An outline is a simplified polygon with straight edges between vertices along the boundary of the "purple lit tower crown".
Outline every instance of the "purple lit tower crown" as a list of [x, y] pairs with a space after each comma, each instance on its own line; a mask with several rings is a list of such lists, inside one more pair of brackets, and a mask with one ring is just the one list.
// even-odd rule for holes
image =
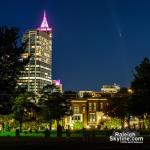
[[52, 28], [49, 27], [46, 16], [46, 12], [44, 10], [44, 15], [43, 20], [41, 24], [41, 25], [37, 30], [45, 32], [49, 32], [48, 33], [52, 31]]

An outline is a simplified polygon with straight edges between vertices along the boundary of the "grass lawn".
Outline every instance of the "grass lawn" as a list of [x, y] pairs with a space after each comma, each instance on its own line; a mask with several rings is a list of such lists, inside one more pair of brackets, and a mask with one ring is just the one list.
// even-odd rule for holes
[[[25, 132], [20, 133], [20, 136], [23, 137], [45, 137], [44, 131], [38, 131], [40, 132], [35, 133], [37, 132], [28, 133], [30, 132], [25, 133]], [[12, 131], [10, 132], [0, 132], [0, 137], [15, 137], [16, 135], [16, 133]], [[98, 134], [89, 134], [85, 136], [92, 137], [100, 138], [102, 137], [107, 138], [112, 134], [102, 134], [96, 133]], [[73, 137], [81, 138], [83, 137], [83, 133], [81, 132], [71, 132], [70, 137], [71, 137], [75, 138]], [[57, 135], [56, 131], [52, 131], [52, 132], [50, 136], [51, 137], [57, 137]], [[67, 137], [65, 131], [62, 133], [62, 137]], [[143, 135], [144, 138], [150, 138], [150, 135]]]
[[[41, 138], [39, 137], [45, 137], [45, 134], [42, 132], [35, 133], [35, 132], [30, 133], [26, 133], [22, 132], [21, 134], [20, 132], [20, 137], [32, 137], [39, 138], [37, 137]], [[14, 132], [6, 132], [2, 133], [1, 131], [0, 136], [1, 137], [15, 137], [16, 135], [16, 133]], [[78, 133], [72, 132], [70, 135], [71, 138], [83, 138], [83, 133]], [[95, 137], [99, 138], [103, 137], [108, 138], [108, 136], [102, 134], [100, 135], [101, 134], [97, 135], [99, 134], [93, 136], [93, 135], [86, 136], [88, 135], [84, 136], [86, 137]], [[50, 136], [51, 137], [53, 138], [54, 136], [54, 138], [57, 137], [57, 133], [56, 132], [52, 132]], [[67, 137], [65, 132], [63, 132], [62, 137], [65, 138]]]
[[6, 148], [10, 149], [14, 148], [13, 149], [19, 150], [26, 147], [27, 149], [32, 147], [32, 149], [37, 148], [37, 147], [41, 149], [41, 148], [45, 149], [45, 147], [49, 147], [46, 149], [61, 149], [59, 150], [66, 149], [79, 149], [94, 150], [111, 149], [120, 150], [136, 149], [140, 148], [141, 149], [145, 149], [149, 150], [150, 148], [150, 136], [144, 136], [144, 140], [143, 144], [122, 144], [115, 142], [110, 142], [109, 139], [109, 135], [100, 134], [96, 134], [96, 136], [94, 137], [87, 138], [83, 138], [83, 134], [81, 133], [72, 132], [70, 138], [66, 138], [66, 134], [64, 132], [62, 138], [57, 138], [56, 136], [56, 132], [53, 132], [50, 137], [46, 138], [44, 137], [44, 133], [42, 132], [34, 133], [36, 132], [25, 134], [27, 133], [20, 133], [20, 137], [19, 138], [15, 137], [15, 132], [6, 132], [2, 133], [1, 131], [0, 136], [0, 149], [6, 149]]
[[[43, 131], [36, 133], [37, 132], [27, 133], [23, 133], [25, 132], [20, 133], [20, 136], [24, 137], [24, 136], [39, 137], [44, 137], [45, 135], [43, 132], [45, 131], [41, 132]], [[4, 137], [11, 136], [11, 137], [16, 136], [15, 132], [3, 132], [5, 133], [1, 132], [0, 135], [0, 137]], [[71, 135], [69, 136], [74, 137], [82, 137], [83, 136], [82, 133], [71, 133]], [[50, 136], [51, 137], [56, 137], [57, 135], [57, 133], [56, 132], [52, 132]], [[64, 132], [63, 131], [62, 137], [66, 137], [66, 133]]]
[[[20, 136], [34, 136], [39, 137], [37, 136], [42, 137], [44, 136], [44, 133], [39, 133], [41, 132], [37, 133], [27, 133], [29, 134], [24, 133], [20, 133]], [[15, 132], [6, 132], [2, 133], [1, 131], [0, 136], [15, 136], [16, 135]]]

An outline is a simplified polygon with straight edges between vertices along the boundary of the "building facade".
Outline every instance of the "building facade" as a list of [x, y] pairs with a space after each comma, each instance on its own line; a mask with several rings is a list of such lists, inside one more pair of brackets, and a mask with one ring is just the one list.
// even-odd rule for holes
[[27, 88], [27, 91], [32, 91], [36, 93], [37, 92], [41, 90], [45, 85], [53, 83], [52, 82], [52, 28], [49, 27], [47, 21], [46, 17], [46, 13], [44, 11], [44, 15], [42, 23], [40, 27], [36, 29], [30, 30], [25, 33], [23, 37], [23, 41], [26, 42], [27, 42], [26, 51], [23, 55], [22, 57], [26, 57], [30, 56], [30, 58], [29, 62], [26, 66], [24, 71], [22, 71], [22, 74], [18, 81], [18, 85]]
[[68, 124], [73, 130], [74, 123], [77, 122], [82, 122], [84, 127], [87, 128], [99, 128], [101, 124], [108, 116], [107, 116], [103, 113], [106, 112], [109, 107], [108, 99], [106, 98], [89, 98], [85, 99], [72, 99], [71, 102], [71, 106], [73, 113], [73, 115], [65, 118], [65, 125], [67, 129]]
[[101, 89], [101, 92], [104, 93], [118, 93], [116, 92], [120, 91], [120, 86], [116, 84], [112, 84], [114, 85], [103, 85]]
[[95, 97], [95, 95], [96, 95], [94, 91], [79, 91], [78, 94], [79, 97], [82, 98], [83, 98], [87, 96], [88, 98], [88, 96]]
[[[71, 116], [65, 117], [65, 127], [66, 129], [69, 125], [71, 129], [75, 129], [76, 127], [76, 125], [82, 125], [80, 127], [83, 125], [84, 128], [94, 129], [98, 129], [102, 130], [107, 128], [108, 124], [112, 123], [111, 128], [115, 128], [114, 127], [119, 129], [121, 128], [121, 124], [117, 123], [113, 124], [116, 120], [113, 120], [109, 115], [110, 112], [114, 112], [115, 113], [118, 108], [117, 107], [113, 108], [115, 106], [113, 105], [112, 104], [112, 100], [117, 100], [119, 105], [121, 101], [126, 101], [132, 93], [130, 90], [126, 89], [125, 91], [113, 93], [111, 92], [110, 91], [105, 93], [101, 92], [93, 92], [96, 94], [92, 95], [87, 95], [84, 97], [80, 96], [78, 92], [76, 95], [78, 95], [73, 97], [74, 96], [66, 97], [70, 100], [71, 104], [71, 108], [72, 112]], [[134, 128], [134, 124], [137, 128], [138, 126], [138, 118], [133, 116], [130, 116], [130, 127], [133, 128]], [[125, 117], [124, 128], [128, 127], [128, 118]], [[120, 118], [116, 115], [115, 119], [119, 119]], [[87, 90], [86, 93], [88, 92]]]

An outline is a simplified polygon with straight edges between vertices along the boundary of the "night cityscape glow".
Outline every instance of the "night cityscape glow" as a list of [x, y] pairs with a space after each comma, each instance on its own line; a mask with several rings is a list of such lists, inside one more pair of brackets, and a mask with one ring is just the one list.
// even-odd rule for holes
[[[13, 7], [8, 6], [7, 1], [1, 3], [0, 18], [1, 16], [0, 25], [11, 25], [19, 27], [23, 33], [28, 29], [36, 28], [40, 25], [43, 18], [43, 11], [46, 10], [46, 14], [50, 27], [45, 23], [47, 30], [53, 29], [53, 75], [54, 79], [61, 79], [65, 90], [94, 90], [98, 91], [105, 84], [112, 85], [114, 82], [122, 87], [130, 87], [130, 83], [133, 77], [132, 75], [133, 69], [141, 60], [145, 56], [150, 56], [149, 49], [150, 49], [149, 42], [149, 38], [150, 32], [149, 28], [150, 24], [149, 17], [149, 2], [145, 0], [143, 1], [139, 0], [135, 1], [127, 0], [122, 2], [118, 0], [87, 1], [73, 0], [64, 2], [59, 0], [53, 1], [48, 1], [44, 2], [37, 0], [35, 6], [35, 3], [31, 1], [22, 1], [22, 5], [18, 4], [18, 0], [13, 0]], [[10, 10], [4, 15], [5, 9]]]
[[132, 0], [93, 0], [67, 0], [35, 1], [27, 0], [20, 3], [16, 0], [12, 2], [6, 0], [1, 2], [0, 11], [0, 115], [0, 150], [5, 148], [21, 149], [26, 147], [55, 149], [83, 149], [88, 150], [114, 149], [127, 149], [132, 148], [150, 149], [150, 45], [150, 1], [142, 0], [130, 1]]

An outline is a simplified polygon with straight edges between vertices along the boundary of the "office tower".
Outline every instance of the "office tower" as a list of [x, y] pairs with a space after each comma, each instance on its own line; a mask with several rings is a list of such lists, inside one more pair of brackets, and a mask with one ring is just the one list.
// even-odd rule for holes
[[44, 10], [44, 15], [42, 23], [40, 27], [36, 29], [30, 30], [25, 33], [23, 37], [23, 41], [27, 41], [27, 44], [26, 51], [23, 55], [23, 57], [27, 57], [30, 56], [30, 60], [28, 64], [25, 68], [25, 71], [22, 71], [22, 74], [20, 78], [19, 77], [18, 85], [27, 88], [27, 91], [32, 91], [36, 93], [37, 92], [41, 90], [45, 85], [53, 83], [52, 82], [52, 28], [50, 28], [47, 22], [46, 14]]

